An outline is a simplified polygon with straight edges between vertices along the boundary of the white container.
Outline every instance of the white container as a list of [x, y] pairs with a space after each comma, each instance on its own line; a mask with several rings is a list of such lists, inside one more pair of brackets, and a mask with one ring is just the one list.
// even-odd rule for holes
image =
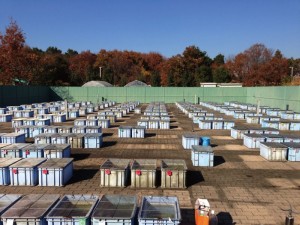
[[245, 133], [249, 133], [248, 128], [241, 126], [235, 126], [231, 128], [231, 137], [235, 139], [243, 139]]
[[71, 158], [63, 158], [59, 159], [49, 159], [38, 166], [39, 182], [39, 186], [64, 186], [71, 178], [73, 174], [73, 159]]
[[294, 142], [295, 143], [300, 143], [300, 136], [289, 134], [284, 134], [282, 135], [285, 143], [287, 142], [288, 143]]
[[280, 120], [278, 129], [281, 130], [290, 130], [290, 122], [288, 121], [281, 121]]
[[30, 194], [25, 196], [9, 208], [2, 216], [2, 220], [4, 225], [13, 225], [11, 224], [20, 225], [45, 225], [46, 223], [44, 218], [46, 214], [50, 209], [57, 201], [60, 195], [34, 194]]
[[44, 133], [46, 133], [57, 134], [58, 132], [58, 128], [59, 130], [60, 126], [48, 126], [44, 128]]
[[146, 127], [138, 126], [134, 126], [136, 127], [132, 127], [132, 138], [145, 138], [145, 133]]
[[107, 159], [100, 167], [100, 186], [105, 187], [124, 187], [128, 185], [130, 174], [129, 164], [129, 160], [127, 159]]
[[299, 162], [300, 160], [300, 144], [298, 143], [284, 143], [285, 147], [286, 145], [288, 149], [287, 157], [288, 161], [295, 161]]
[[17, 143], [9, 145], [8, 145], [1, 148], [1, 158], [22, 158], [21, 149], [26, 147], [30, 145], [31, 144], [23, 143]]
[[44, 157], [47, 158], [69, 158], [71, 154], [71, 149], [69, 144], [53, 144], [46, 146], [44, 149]]
[[72, 133], [78, 133], [76, 134], [82, 133], [80, 134], [85, 133], [86, 133], [86, 126], [76, 126], [72, 127]]
[[162, 129], [170, 129], [170, 120], [160, 120], [159, 123], [159, 128]]
[[149, 120], [148, 123], [148, 129], [159, 129], [159, 121], [155, 120]]
[[23, 126], [23, 118], [13, 118], [12, 121], [12, 126], [13, 128], [21, 126]]
[[203, 120], [199, 122], [199, 128], [202, 129], [212, 129], [212, 121], [210, 120]]
[[38, 171], [37, 167], [43, 162], [47, 159], [42, 158], [36, 159], [38, 158], [29, 158], [27, 159], [23, 159], [17, 162], [9, 167], [10, 171], [10, 175], [11, 185], [14, 186], [34, 186], [38, 184]]
[[44, 133], [42, 134], [36, 135], [34, 138], [34, 143], [37, 144], [51, 144], [51, 137], [53, 134]]
[[295, 131], [300, 131], [300, 121], [291, 121], [290, 124], [290, 130]]
[[274, 134], [264, 134], [262, 135], [266, 137], [265, 138], [266, 142], [271, 142], [282, 143], [284, 140], [283, 136]]
[[159, 196], [146, 196], [148, 197], [143, 197], [142, 200], [140, 210], [138, 215], [138, 219], [139, 225], [161, 225], [159, 224], [168, 225], [179, 225], [181, 222], [181, 216], [179, 204], [177, 197]]
[[148, 120], [138, 120], [137, 122], [137, 126], [146, 127], [147, 130], [148, 128]]
[[141, 114], [141, 108], [135, 108], [134, 113], [137, 114]]
[[86, 133], [102, 133], [102, 127], [100, 126], [87, 126], [86, 129]]
[[132, 127], [130, 126], [120, 126], [118, 129], [118, 137], [121, 138], [131, 138]]
[[98, 120], [96, 119], [87, 119], [86, 122], [86, 126], [98, 126]]
[[102, 127], [103, 128], [109, 128], [111, 123], [110, 124], [110, 120], [108, 119], [98, 119], [98, 125]]
[[195, 145], [200, 145], [200, 136], [196, 134], [183, 134], [182, 137], [182, 145], [184, 149], [192, 149], [192, 146]]
[[191, 161], [192, 159], [193, 166], [208, 167], [213, 167], [214, 165], [214, 152], [211, 146], [202, 146], [194, 145], [192, 146]]
[[67, 144], [67, 136], [63, 134], [61, 134], [55, 133], [57, 134], [52, 134], [51, 137], [51, 144]]
[[274, 128], [263, 128], [263, 134], [279, 134], [279, 130]]
[[260, 148], [260, 155], [266, 159], [270, 161], [286, 161], [287, 159], [287, 148], [285, 145], [278, 143], [271, 143], [265, 142], [267, 143], [261, 143]]
[[53, 116], [53, 122], [55, 123], [59, 123], [66, 122], [66, 114], [56, 114], [54, 115]]
[[99, 133], [89, 133], [84, 136], [84, 148], [100, 148], [102, 146], [103, 142], [103, 137], [102, 133], [98, 134]]
[[174, 159], [174, 160], [165, 159], [161, 161], [161, 188], [186, 188], [186, 174], [187, 168], [186, 164], [184, 160], [178, 160]]
[[255, 148], [259, 148], [261, 142], [265, 142], [265, 137], [263, 135], [259, 134], [255, 134], [251, 133], [252, 134], [246, 134], [244, 135], [243, 144], [247, 147], [251, 149]]
[[58, 133], [63, 133], [68, 134], [72, 133], [72, 130], [73, 126], [59, 126], [58, 129]]
[[29, 137], [33, 137], [34, 139], [34, 137], [43, 133], [44, 133], [44, 129], [48, 126], [30, 126], [29, 129]]
[[103, 225], [101, 224], [110, 225], [131, 225], [135, 224], [135, 216], [137, 209], [137, 200], [135, 196], [121, 195], [103, 195], [100, 199], [95, 208], [91, 216], [92, 225]]
[[45, 126], [45, 125], [49, 126], [51, 124], [50, 119], [36, 119], [35, 121], [35, 125], [38, 126]]
[[33, 118], [24, 118], [23, 121], [23, 125], [26, 126], [34, 126], [35, 124], [35, 120], [37, 119]]
[[79, 110], [73, 109], [75, 110], [72, 109], [68, 111], [68, 118], [71, 119], [75, 119], [79, 117]]
[[74, 126], [86, 126], [86, 119], [77, 119], [75, 120], [74, 121]]
[[107, 118], [110, 122], [110, 124], [114, 123], [118, 120], [117, 119], [116, 115], [106, 115], [106, 120]]
[[247, 116], [246, 119], [247, 124], [248, 123], [255, 124], [259, 124], [260, 120], [260, 116]]
[[[20, 158], [0, 158], [0, 185], [9, 185], [10, 183], [10, 179], [9, 166], [10, 166], [15, 163], [22, 159]], [[2, 197], [0, 194], [0, 217], [2, 213], [2, 207], [1, 203]]]
[[234, 121], [224, 120], [223, 123], [223, 129], [230, 130], [231, 128], [235, 126], [235, 122]]
[[14, 133], [8, 133], [1, 136], [1, 143], [6, 143], [10, 144], [19, 143], [25, 143], [25, 134], [23, 133], [18, 133], [12, 132]]
[[217, 120], [212, 120], [212, 129], [223, 129], [223, 121]]

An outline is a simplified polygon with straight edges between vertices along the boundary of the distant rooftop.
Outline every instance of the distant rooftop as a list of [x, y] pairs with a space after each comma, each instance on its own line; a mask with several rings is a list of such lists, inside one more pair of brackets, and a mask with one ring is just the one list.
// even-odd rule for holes
[[81, 86], [84, 87], [112, 87], [113, 85], [105, 81], [90, 81], [88, 82]]
[[130, 82], [123, 87], [129, 87], [144, 86], [149, 86], [147, 84], [138, 80], [133, 80], [135, 81]]

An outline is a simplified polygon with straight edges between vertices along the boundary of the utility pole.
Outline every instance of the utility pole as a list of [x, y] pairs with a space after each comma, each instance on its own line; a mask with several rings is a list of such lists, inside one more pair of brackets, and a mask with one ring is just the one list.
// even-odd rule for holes
[[102, 67], [99, 67], [100, 75], [100, 80], [102, 76]]

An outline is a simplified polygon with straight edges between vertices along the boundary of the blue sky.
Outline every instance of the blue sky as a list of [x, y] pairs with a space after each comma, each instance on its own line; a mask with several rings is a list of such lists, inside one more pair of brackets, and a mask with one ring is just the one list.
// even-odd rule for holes
[[86, 1], [80, 0], [69, 1], [65, 0], [0, 0], [0, 31], [3, 33], [11, 18], [15, 19], [26, 35], [26, 41], [29, 46], [44, 49], [50, 46], [55, 46], [65, 51], [69, 48], [79, 51], [89, 50], [97, 54], [100, 49], [114, 50], [130, 50], [142, 52], [158, 52], [167, 57], [182, 53], [187, 46], [195, 45], [208, 54], [212, 58], [220, 53], [228, 57], [239, 53], [256, 43], [263, 43], [269, 48], [281, 50], [286, 57], [300, 58], [300, 0], [185, 0], [90, 0]]

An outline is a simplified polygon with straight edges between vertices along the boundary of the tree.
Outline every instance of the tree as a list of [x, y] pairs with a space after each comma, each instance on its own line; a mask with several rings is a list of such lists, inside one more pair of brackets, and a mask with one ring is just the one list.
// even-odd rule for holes
[[70, 82], [75, 85], [82, 85], [88, 81], [89, 81], [97, 77], [98, 77], [99, 73], [97, 68], [93, 68], [96, 60], [96, 55], [91, 53], [90, 51], [85, 51], [71, 57], [70, 56], [69, 62], [70, 78]]
[[23, 68], [26, 63], [23, 56], [24, 54], [23, 50], [25, 43], [25, 37], [23, 32], [20, 28], [15, 21], [11, 21], [8, 27], [6, 27], [5, 33], [3, 36], [0, 32], [0, 73], [1, 83], [5, 85], [12, 84], [15, 79], [22, 79], [26, 77], [23, 71]]
[[47, 48], [46, 51], [47, 54], [62, 54], [62, 51], [56, 47], [51, 46]]
[[65, 54], [67, 57], [71, 57], [79, 54], [78, 53], [77, 51], [72, 49], [68, 49], [65, 53]]
[[161, 82], [161, 78], [159, 73], [158, 72], [154, 72], [152, 73], [151, 74], [151, 86], [155, 87], [159, 87]]
[[211, 68], [205, 65], [203, 65], [198, 68], [197, 67], [196, 74], [196, 78], [197, 84], [200, 84], [200, 82], [212, 82], [212, 75]]
[[229, 60], [226, 64], [226, 68], [228, 68], [234, 80], [241, 82], [246, 86], [274, 85], [279, 85], [287, 75], [288, 64], [287, 60], [282, 56], [281, 52], [277, 50], [274, 55], [274, 51], [265, 47], [263, 44], [255, 44], [248, 49], [241, 53], [236, 56], [233, 60]]
[[231, 81], [231, 77], [229, 71], [223, 66], [221, 66], [213, 70], [212, 74], [213, 76], [213, 82], [220, 83], [227, 83]]

